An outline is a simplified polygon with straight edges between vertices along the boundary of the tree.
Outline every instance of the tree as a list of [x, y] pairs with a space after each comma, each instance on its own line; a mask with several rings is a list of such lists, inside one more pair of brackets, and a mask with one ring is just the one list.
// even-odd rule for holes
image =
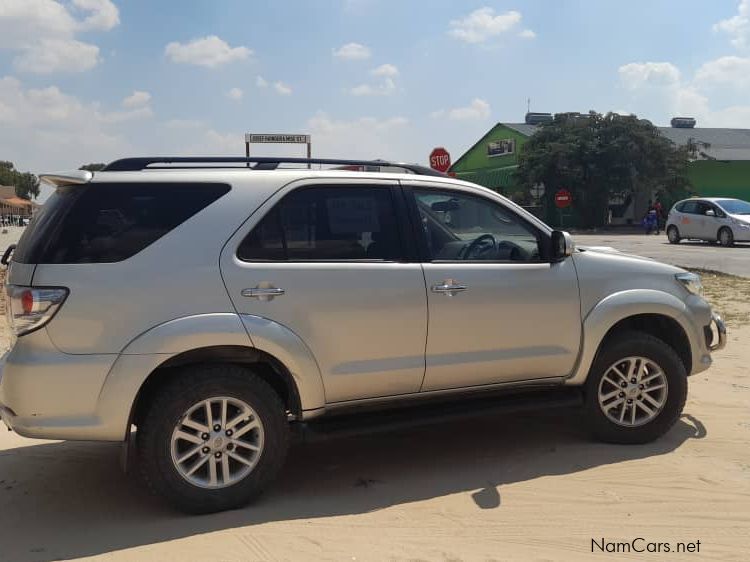
[[11, 185], [15, 187], [16, 195], [21, 198], [29, 200], [38, 196], [40, 192], [39, 188], [40, 184], [39, 179], [34, 174], [27, 172], [24, 173], [17, 170], [12, 162], [8, 161], [0, 161], [0, 184], [5, 185]]
[[86, 164], [79, 167], [79, 170], [84, 170], [93, 171], [91, 172], [99, 171], [105, 168], [107, 164], [103, 163], [88, 163], [90, 164]]
[[517, 177], [526, 189], [538, 183], [545, 184], [544, 206], [548, 214], [553, 207], [554, 193], [563, 187], [570, 190], [583, 227], [597, 227], [606, 223], [609, 201], [614, 196], [648, 199], [655, 190], [661, 197], [670, 199], [688, 191], [687, 166], [689, 159], [699, 156], [701, 147], [693, 142], [681, 148], [662, 135], [652, 124], [633, 115], [623, 116], [614, 113], [602, 114], [591, 112], [587, 115], [573, 114], [557, 114], [552, 122], [541, 127], [524, 146], [520, 156]]

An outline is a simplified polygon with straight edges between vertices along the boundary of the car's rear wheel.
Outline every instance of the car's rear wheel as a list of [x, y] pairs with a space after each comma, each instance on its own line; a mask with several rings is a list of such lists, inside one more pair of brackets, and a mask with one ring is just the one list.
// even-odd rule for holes
[[646, 443], [660, 437], [674, 425], [683, 409], [687, 394], [687, 377], [684, 365], [673, 349], [662, 341], [648, 334], [637, 332], [625, 332], [611, 339], [599, 353], [591, 369], [586, 385], [586, 408], [587, 416], [594, 434], [603, 441], [617, 443]]
[[681, 240], [678, 228], [672, 225], [668, 227], [667, 232], [668, 241], [673, 244], [678, 244]]
[[180, 510], [191, 513], [207, 513], [240, 507], [248, 503], [267, 486], [283, 465], [289, 443], [289, 429], [283, 404], [279, 397], [269, 385], [246, 368], [235, 365], [213, 364], [187, 367], [159, 389], [137, 431], [138, 461], [141, 473], [150, 488]]
[[718, 233], [718, 240], [721, 245], [726, 247], [730, 247], [734, 245], [734, 238], [733, 233], [731, 229], [727, 227], [722, 227]]

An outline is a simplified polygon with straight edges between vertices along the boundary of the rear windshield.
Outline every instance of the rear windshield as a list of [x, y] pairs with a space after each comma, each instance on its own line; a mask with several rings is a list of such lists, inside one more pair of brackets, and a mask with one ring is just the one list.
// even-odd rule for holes
[[37, 213], [23, 234], [13, 255], [13, 261], [24, 263], [60, 264], [65, 263], [110, 263], [124, 260], [136, 254], [228, 192], [230, 187], [224, 184], [189, 183], [96, 183], [58, 188]]

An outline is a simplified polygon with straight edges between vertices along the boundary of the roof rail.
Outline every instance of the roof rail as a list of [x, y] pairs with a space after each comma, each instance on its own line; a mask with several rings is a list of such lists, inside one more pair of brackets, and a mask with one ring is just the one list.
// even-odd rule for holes
[[[120, 159], [110, 163], [101, 171], [140, 171], [146, 169], [161, 169], [192, 168], [201, 166], [190, 166], [190, 164], [244, 164], [244, 166], [211, 166], [215, 167], [229, 167], [246, 168], [254, 170], [276, 170], [281, 163], [351, 166], [394, 167], [401, 168], [418, 175], [445, 176], [446, 174], [425, 166], [381, 160], [359, 160], [307, 158], [267, 157], [194, 157], [140, 157]], [[154, 166], [154, 164], [162, 164], [162, 166]]]

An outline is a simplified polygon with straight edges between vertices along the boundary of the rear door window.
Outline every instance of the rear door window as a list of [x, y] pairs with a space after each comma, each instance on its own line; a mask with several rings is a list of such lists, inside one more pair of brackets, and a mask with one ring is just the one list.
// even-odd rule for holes
[[58, 188], [28, 226], [13, 255], [15, 261], [25, 263], [59, 264], [68, 263], [111, 263], [121, 261], [133, 256], [215, 201], [231, 189], [225, 184], [191, 183], [95, 183]]
[[402, 253], [395, 207], [390, 188], [380, 187], [324, 187], [302, 188], [288, 195], [268, 213], [241, 243], [237, 254], [240, 259], [248, 261], [265, 260], [309, 261], [318, 260], [330, 261], [373, 260], [395, 261], [401, 259]]

